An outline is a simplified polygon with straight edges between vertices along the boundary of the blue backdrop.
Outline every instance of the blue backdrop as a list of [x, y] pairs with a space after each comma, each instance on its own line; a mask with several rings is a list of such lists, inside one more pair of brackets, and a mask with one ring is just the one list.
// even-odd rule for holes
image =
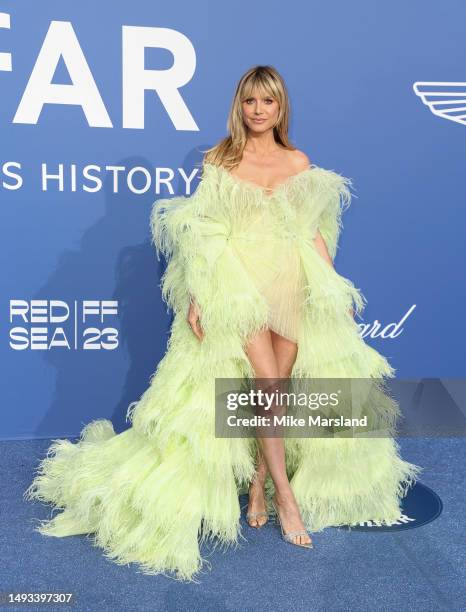
[[[386, 355], [400, 377], [465, 377], [464, 273], [466, 110], [465, 38], [466, 5], [460, 0], [430, 6], [420, 0], [405, 2], [269, 2], [260, 6], [241, 0], [234, 3], [122, 1], [69, 3], [28, 0], [0, 3], [1, 240], [3, 277], [1, 299], [3, 403], [0, 438], [75, 436], [91, 418], [111, 417], [117, 431], [124, 429], [127, 404], [139, 398], [165, 351], [171, 317], [160, 297], [159, 281], [164, 268], [150, 243], [149, 212], [154, 199], [187, 192], [180, 168], [190, 175], [203, 150], [225, 136], [227, 115], [238, 78], [253, 64], [272, 64], [285, 76], [292, 104], [290, 135], [295, 145], [306, 152], [313, 163], [351, 177], [357, 195], [346, 215], [335, 268], [358, 286], [369, 301], [360, 327], [366, 341]], [[173, 171], [172, 182], [159, 182]]]

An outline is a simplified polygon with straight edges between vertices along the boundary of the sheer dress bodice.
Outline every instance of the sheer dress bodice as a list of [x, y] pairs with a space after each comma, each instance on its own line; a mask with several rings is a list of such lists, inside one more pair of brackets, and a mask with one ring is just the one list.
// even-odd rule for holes
[[[290, 188], [293, 184], [306, 176], [310, 168], [289, 177], [286, 181], [271, 189], [257, 185], [233, 175], [223, 168], [212, 166], [219, 174], [221, 179], [230, 183], [231, 188], [232, 206], [238, 205], [238, 198], [248, 205], [249, 215], [239, 215], [233, 223], [230, 245], [234, 250], [257, 289], [266, 301], [268, 309], [268, 328], [297, 344], [305, 295], [305, 276], [295, 238], [294, 230], [290, 232], [290, 226], [294, 228], [295, 220], [291, 225], [289, 216], [284, 218], [282, 202], [290, 193]], [[256, 205], [251, 207], [251, 196]], [[208, 170], [211, 165], [207, 164]]]

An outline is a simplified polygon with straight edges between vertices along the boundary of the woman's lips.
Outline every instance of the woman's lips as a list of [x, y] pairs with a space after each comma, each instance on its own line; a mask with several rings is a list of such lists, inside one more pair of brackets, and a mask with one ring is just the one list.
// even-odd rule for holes
[[252, 120], [256, 123], [262, 123], [266, 120], [264, 119], [254, 119]]

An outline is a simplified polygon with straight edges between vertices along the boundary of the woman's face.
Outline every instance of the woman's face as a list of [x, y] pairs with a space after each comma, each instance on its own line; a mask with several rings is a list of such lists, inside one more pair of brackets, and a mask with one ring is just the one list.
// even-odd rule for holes
[[277, 120], [279, 111], [279, 106], [277, 100], [270, 96], [260, 92], [255, 88], [250, 96], [242, 102], [243, 116], [244, 121], [247, 127], [252, 131], [260, 133], [272, 128], [275, 124]]

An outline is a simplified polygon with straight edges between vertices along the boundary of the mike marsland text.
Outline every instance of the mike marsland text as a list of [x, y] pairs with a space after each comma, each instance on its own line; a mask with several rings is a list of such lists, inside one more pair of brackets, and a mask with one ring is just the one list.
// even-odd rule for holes
[[334, 417], [323, 417], [319, 415], [310, 415], [306, 418], [300, 418], [290, 415], [284, 415], [262, 416], [255, 415], [250, 417], [239, 417], [235, 415], [230, 415], [226, 418], [228, 426], [235, 427], [306, 427], [310, 426], [321, 427], [367, 427], [367, 416], [350, 418], [342, 416]]

